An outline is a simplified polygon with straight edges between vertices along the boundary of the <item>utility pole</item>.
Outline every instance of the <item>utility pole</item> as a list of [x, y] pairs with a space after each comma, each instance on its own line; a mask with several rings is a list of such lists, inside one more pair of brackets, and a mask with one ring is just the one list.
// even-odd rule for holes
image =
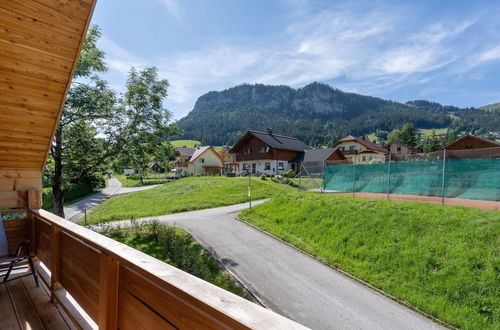
[[251, 200], [252, 202], [251, 197], [251, 178], [250, 171], [248, 171], [248, 192], [249, 206], [250, 210], [252, 206]]

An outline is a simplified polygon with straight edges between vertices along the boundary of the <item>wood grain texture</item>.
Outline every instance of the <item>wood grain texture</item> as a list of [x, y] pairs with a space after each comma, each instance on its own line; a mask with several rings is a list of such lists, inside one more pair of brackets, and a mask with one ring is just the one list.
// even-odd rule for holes
[[[21, 169], [42, 171], [66, 97], [95, 5], [95, 0], [10, 0], [0, 2], [0, 169]], [[13, 199], [10, 195], [8, 205], [14, 204]], [[0, 191], [6, 190], [5, 186], [1, 186]], [[26, 146], [33, 142], [33, 147]]]

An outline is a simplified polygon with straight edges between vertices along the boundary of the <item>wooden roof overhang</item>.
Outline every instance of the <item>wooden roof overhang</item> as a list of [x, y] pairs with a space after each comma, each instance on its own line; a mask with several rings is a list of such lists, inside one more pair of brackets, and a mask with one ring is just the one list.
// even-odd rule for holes
[[95, 0], [32, 0], [28, 1], [18, 0], [2, 1], [0, 6], [0, 169], [31, 170], [42, 171], [44, 166], [54, 133], [57, 126], [85, 36], [95, 5]]
[[56, 128], [58, 124], [68, 91], [96, 2], [91, 0], [0, 0], [0, 207], [12, 207], [16, 204], [22, 204], [21, 198], [12, 193], [30, 190], [41, 190], [41, 176]]

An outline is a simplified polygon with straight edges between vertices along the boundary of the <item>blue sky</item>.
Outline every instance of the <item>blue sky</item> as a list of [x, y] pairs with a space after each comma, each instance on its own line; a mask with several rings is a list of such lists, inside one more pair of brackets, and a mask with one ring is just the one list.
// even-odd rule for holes
[[208, 91], [225, 89], [243, 83], [285, 84], [295, 87], [303, 86], [313, 81], [321, 81], [343, 90], [405, 102], [414, 99], [425, 99], [458, 106], [479, 106], [500, 101], [500, 1], [427, 0], [411, 1], [388, 1], [228, 0], [99, 0], [92, 20], [102, 28], [103, 36], [99, 45], [106, 53], [106, 59], [110, 69], [105, 76], [115, 90], [122, 91], [130, 67], [158, 66], [161, 77], [170, 81], [169, 95], [166, 106], [178, 120], [192, 109], [197, 98]]

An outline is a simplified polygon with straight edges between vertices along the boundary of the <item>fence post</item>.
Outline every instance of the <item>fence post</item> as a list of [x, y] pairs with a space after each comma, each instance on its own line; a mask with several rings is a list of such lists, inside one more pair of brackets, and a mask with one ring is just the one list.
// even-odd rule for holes
[[443, 160], [442, 173], [441, 192], [441, 199], [442, 205], [444, 205], [445, 191], [445, 175], [446, 157], [446, 149], [444, 149], [443, 154]]
[[354, 156], [353, 159], [353, 174], [352, 191], [352, 197], [355, 197], [355, 174], [356, 174], [355, 170], [356, 160], [356, 156]]
[[391, 161], [391, 153], [389, 153], [388, 165], [387, 182], [387, 198], [389, 201], [390, 185], [390, 177]]

